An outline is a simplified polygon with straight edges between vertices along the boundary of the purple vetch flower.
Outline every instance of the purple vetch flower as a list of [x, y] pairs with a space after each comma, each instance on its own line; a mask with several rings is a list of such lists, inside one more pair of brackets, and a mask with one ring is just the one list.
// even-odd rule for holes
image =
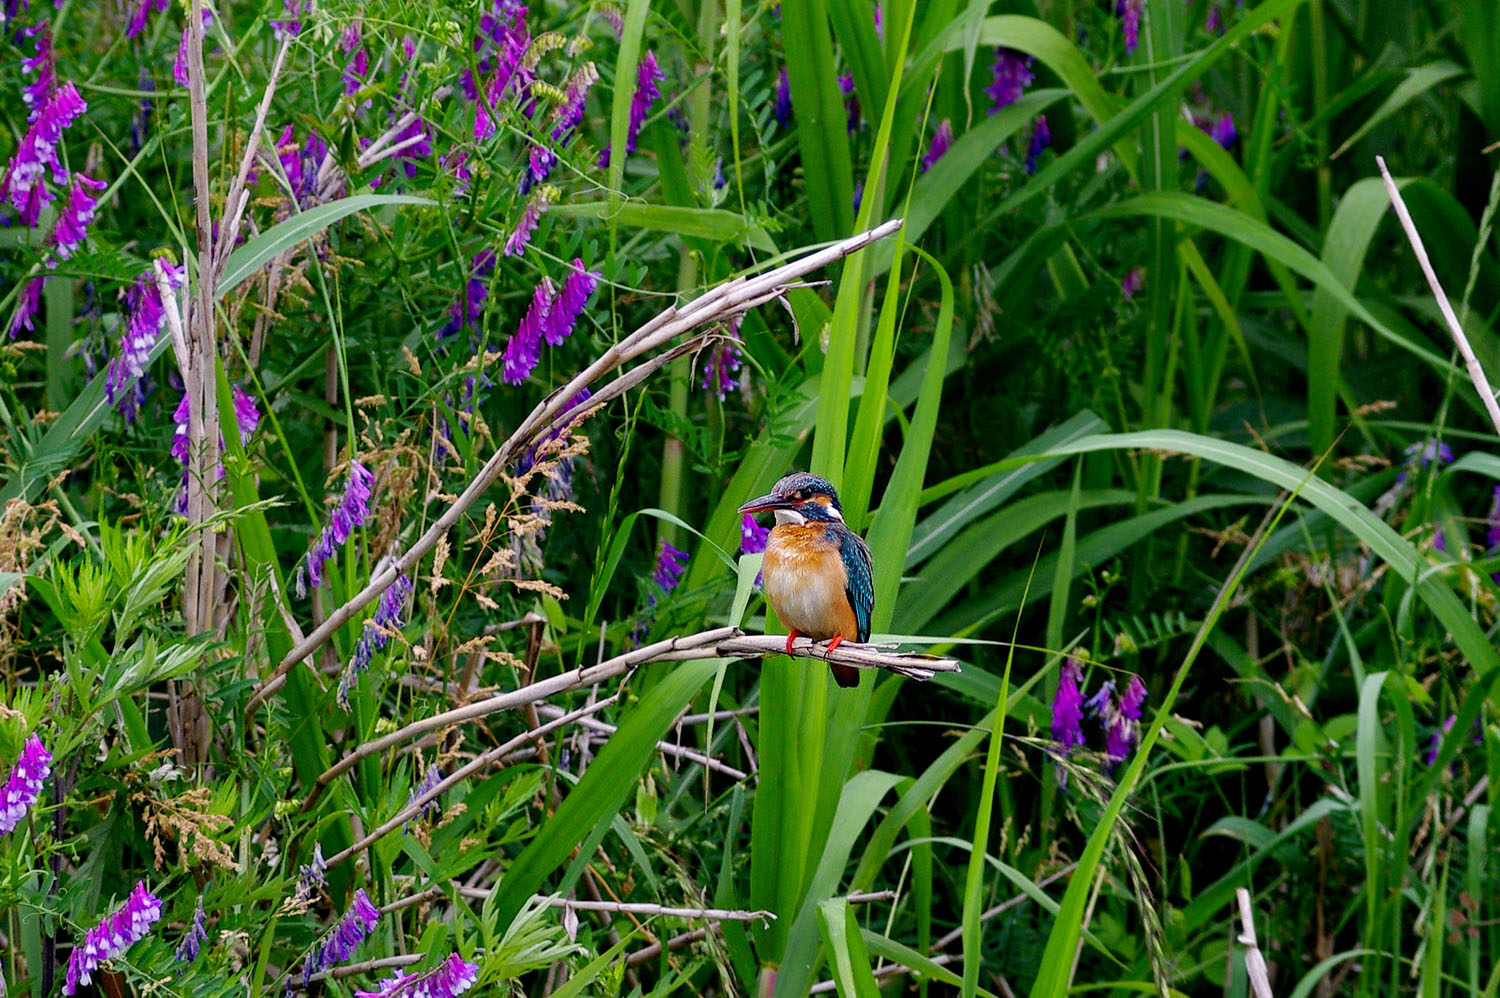
[[929, 143], [927, 152], [921, 158], [921, 168], [924, 172], [931, 169], [937, 162], [941, 160], [954, 142], [955, 138], [950, 120], [945, 118], [940, 123]]
[[1405, 459], [1403, 469], [1395, 479], [1396, 485], [1404, 484], [1411, 472], [1419, 468], [1425, 470], [1430, 466], [1437, 468], [1454, 460], [1454, 455], [1450, 447], [1433, 437], [1429, 437], [1422, 441], [1411, 444], [1403, 452]]
[[106, 380], [106, 393], [110, 402], [120, 404], [130, 382], [142, 377], [151, 352], [166, 323], [166, 311], [163, 304], [161, 285], [164, 281], [171, 290], [180, 287], [185, 278], [185, 267], [174, 267], [165, 260], [158, 257], [127, 292], [126, 301], [130, 315], [121, 334], [119, 355], [112, 361]]
[[1486, 537], [1487, 552], [1493, 552], [1500, 548], [1500, 485], [1495, 485], [1491, 506], [1486, 518], [1486, 524], [1487, 528]]
[[334, 508], [328, 525], [323, 528], [317, 541], [307, 554], [304, 565], [298, 568], [296, 582], [299, 598], [304, 592], [303, 578], [315, 588], [322, 586], [324, 565], [348, 540], [354, 529], [365, 524], [370, 514], [369, 503], [374, 482], [374, 474], [357, 460], [351, 460], [346, 487]]
[[[173, 68], [173, 77], [176, 84], [182, 87], [188, 87], [190, 83], [188, 72], [188, 47], [190, 39], [190, 26], [185, 25], [182, 31], [180, 42]], [[206, 40], [207, 30], [212, 22], [212, 10], [206, 7], [202, 11], [202, 23]]]
[[1032, 57], [1006, 47], [996, 47], [992, 67], [992, 84], [983, 91], [991, 98], [992, 104], [989, 113], [993, 114], [1020, 99], [1026, 87], [1033, 82], [1034, 76], [1031, 71]]
[[533, 194], [527, 203], [512, 233], [507, 239], [503, 249], [503, 255], [507, 257], [519, 256], [523, 254], [539, 222], [541, 216], [556, 197], [556, 188], [544, 186]]
[[533, 142], [528, 148], [527, 167], [523, 172], [518, 182], [518, 194], [527, 195], [536, 185], [545, 183], [557, 161], [557, 155], [546, 146]]
[[286, 16], [281, 19], [271, 21], [270, 26], [273, 32], [273, 36], [279, 40], [285, 37], [294, 37], [300, 34], [302, 27], [301, 16], [309, 5], [307, 0], [283, 0], [283, 6]]
[[666, 593], [670, 593], [679, 585], [686, 566], [687, 552], [677, 548], [668, 541], [663, 540], [652, 575], [653, 581]]
[[793, 116], [793, 109], [788, 70], [784, 65], [778, 72], [774, 106], [774, 114], [779, 125], [784, 128], [791, 123]]
[[1456, 721], [1456, 715], [1449, 715], [1438, 730], [1432, 736], [1424, 760], [1426, 765], [1434, 765], [1438, 757], [1443, 740], [1451, 730]]
[[1083, 701], [1082, 709], [1085, 716], [1093, 718], [1102, 717], [1109, 709], [1115, 690], [1115, 683], [1113, 679], [1104, 681], [1096, 693]]
[[362, 23], [358, 20], [353, 20], [339, 34], [339, 45], [342, 52], [348, 54], [361, 46], [362, 38]]
[[352, 657], [342, 672], [338, 689], [338, 701], [345, 710], [349, 709], [348, 695], [361, 674], [367, 670], [376, 652], [384, 649], [389, 642], [390, 632], [401, 630], [407, 600], [413, 592], [413, 586], [409, 578], [403, 573], [383, 592], [374, 615], [366, 621]]
[[52, 238], [57, 257], [65, 260], [70, 258], [87, 235], [87, 228], [95, 218], [96, 198], [88, 190], [101, 191], [108, 185], [103, 181], [96, 181], [80, 173], [75, 173], [72, 177], [65, 206], [59, 215]]
[[1034, 174], [1042, 151], [1051, 145], [1050, 132], [1045, 115], [1040, 115], [1036, 118], [1025, 161], [1025, 170], [1028, 175]]
[[369, 72], [369, 59], [366, 51], [362, 46], [354, 54], [346, 65], [343, 73], [344, 91], [346, 96], [355, 94], [362, 87]]
[[1205, 30], [1210, 33], [1215, 34], [1222, 34], [1224, 29], [1219, 9], [1216, 4], [1211, 3], [1207, 5], [1207, 13], [1205, 19]]
[[138, 88], [143, 94], [137, 104], [137, 112], [132, 118], [130, 129], [130, 147], [133, 155], [139, 153], [149, 137], [151, 120], [154, 114], [153, 100], [148, 94], [156, 89], [154, 81], [143, 65], [138, 80]]
[[349, 959], [358, 945], [378, 923], [380, 912], [369, 899], [364, 889], [360, 888], [356, 892], [353, 903], [333, 928], [323, 943], [308, 954], [303, 968], [302, 979], [304, 989], [309, 985], [313, 974], [324, 971]]
[[1237, 132], [1232, 114], [1226, 110], [1215, 118], [1207, 131], [1216, 143], [1226, 150], [1231, 149], [1237, 140]]
[[1122, 297], [1126, 300], [1130, 300], [1145, 287], [1145, 268], [1137, 265], [1127, 273], [1121, 284]]
[[743, 554], [751, 554], [764, 552], [770, 528], [762, 527], [754, 515], [747, 513], [742, 517], [741, 534], [741, 550]]
[[1083, 715], [1083, 699], [1081, 691], [1082, 669], [1077, 660], [1069, 657], [1062, 666], [1057, 690], [1052, 708], [1051, 735], [1056, 747], [1053, 753], [1064, 760], [1076, 748], [1084, 744], [1084, 737], [1081, 726]]
[[206, 918], [201, 894], [197, 899], [195, 911], [188, 927], [174, 953], [174, 959], [178, 962], [190, 963], [196, 960], [200, 953], [202, 944], [207, 940]]
[[691, 125], [678, 99], [678, 95], [674, 92], [669, 99], [669, 105], [665, 112], [668, 119], [679, 131], [685, 134], [691, 130]]
[[544, 338], [551, 347], [561, 345], [571, 334], [577, 321], [597, 287], [599, 273], [587, 270], [580, 258], [574, 258], [570, 271], [548, 313], [543, 328]]
[[725, 400], [729, 391], [738, 387], [734, 375], [742, 368], [742, 359], [739, 343], [736, 337], [725, 337], [718, 340], [709, 348], [707, 358], [703, 367], [702, 389], [717, 396], [721, 402]]
[[1106, 738], [1106, 756], [1111, 769], [1127, 758], [1138, 742], [1141, 713], [1147, 691], [1139, 676], [1132, 675], [1125, 692], [1119, 699], [1118, 709], [1110, 711], [1107, 717]]
[[398, 971], [395, 975], [381, 980], [375, 990], [355, 990], [355, 998], [454, 998], [470, 989], [476, 983], [479, 967], [463, 959], [455, 952], [433, 970], [417, 975], [413, 975]]
[[[413, 787], [409, 794], [407, 805], [409, 807], [428, 794], [443, 781], [444, 775], [440, 767], [435, 764], [427, 769], [421, 781]], [[440, 811], [440, 804], [437, 797], [424, 801], [419, 812], [414, 816], [414, 820], [424, 819]], [[410, 822], [403, 824], [403, 832], [409, 827]]]
[[631, 99], [627, 137], [627, 152], [636, 152], [638, 134], [652, 105], [660, 96], [658, 82], [666, 78], [653, 51], [647, 50], [640, 60], [637, 69], [636, 87]]
[[1117, 4], [1117, 14], [1121, 19], [1126, 54], [1132, 54], [1138, 46], [1141, 11], [1145, 0], [1120, 0]]
[[320, 843], [314, 843], [312, 862], [300, 866], [298, 880], [294, 893], [294, 901], [300, 905], [309, 904], [327, 884], [326, 875], [327, 865], [322, 853]]
[[39, 798], [43, 783], [50, 774], [50, 763], [53, 758], [38, 735], [32, 734], [24, 742], [19, 755], [0, 794], [0, 835], [7, 834], [16, 828], [21, 819]]
[[42, 290], [48, 278], [47, 274], [27, 279], [19, 293], [16, 313], [10, 326], [10, 339], [17, 339], [23, 328], [28, 331], [35, 332], [34, 319], [40, 308]]
[[259, 423], [261, 417], [255, 398], [239, 385], [234, 385], [232, 392], [235, 415], [242, 446], [248, 443]]
[[553, 113], [552, 139], [560, 145], [566, 145], [584, 118], [586, 100], [590, 89], [600, 78], [594, 62], [587, 62], [570, 77], [566, 86], [563, 99]]
[[35, 73], [37, 77], [23, 87], [22, 99], [28, 108], [28, 121], [34, 121], [41, 109], [57, 86], [55, 58], [53, 51], [49, 20], [45, 20], [24, 30], [22, 35], [36, 39], [34, 43], [34, 55], [23, 59], [21, 63], [23, 77]]
[[861, 124], [861, 109], [852, 74], [844, 74], [838, 77], [839, 87], [845, 99], [845, 104], [847, 119], [847, 132], [852, 135], [858, 130]]
[[152, 13], [165, 11], [168, 6], [168, 0], [140, 0], [132, 6], [126, 29], [126, 35], [128, 39], [133, 39], [141, 34], [145, 29]]
[[466, 281], [465, 295], [450, 306], [448, 322], [437, 331], [436, 338], [439, 344], [456, 335], [466, 327], [477, 331], [483, 306], [488, 296], [487, 279], [494, 269], [496, 257], [493, 251], [487, 249], [477, 253], [471, 262], [470, 274]]
[[146, 934], [161, 916], [162, 902], [147, 890], [145, 883], [141, 880], [137, 884], [124, 905], [87, 932], [82, 943], [75, 947], [70, 957], [62, 990], [64, 995], [75, 995], [80, 985], [91, 983], [91, 975], [106, 961], [122, 954]]
[[49, 168], [55, 183], [66, 182], [68, 175], [59, 158], [57, 147], [63, 132], [88, 107], [69, 80], [53, 91], [40, 106], [9, 163], [0, 186], [0, 191], [20, 213], [27, 226], [35, 227], [44, 206], [56, 197], [45, 188], [42, 176]]
[[521, 384], [535, 368], [540, 359], [540, 349], [548, 319], [558, 295], [550, 278], [544, 276], [534, 290], [532, 302], [515, 331], [507, 342], [503, 358], [503, 380], [512, 385]]

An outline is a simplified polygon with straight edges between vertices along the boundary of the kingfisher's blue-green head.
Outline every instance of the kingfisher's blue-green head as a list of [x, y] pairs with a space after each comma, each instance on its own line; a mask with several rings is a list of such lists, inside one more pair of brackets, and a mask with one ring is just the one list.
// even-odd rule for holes
[[779, 524], [802, 524], [811, 521], [844, 521], [836, 491], [828, 481], [809, 473], [798, 472], [786, 476], [776, 483], [770, 493], [746, 503], [739, 508], [740, 513], [774, 512]]

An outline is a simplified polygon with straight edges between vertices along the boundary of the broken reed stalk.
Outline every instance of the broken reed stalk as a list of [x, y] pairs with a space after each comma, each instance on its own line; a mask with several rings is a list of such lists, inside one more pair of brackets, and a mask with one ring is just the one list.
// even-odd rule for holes
[[[590, 666], [573, 669], [495, 696], [423, 718], [383, 736], [362, 743], [318, 777], [301, 810], [308, 811], [331, 782], [363, 760], [434, 730], [523, 706], [624, 675], [647, 663], [721, 658], [756, 659], [785, 654], [786, 638], [774, 635], [754, 636], [728, 626], [688, 635], [669, 638], [627, 652]], [[832, 651], [825, 644], [801, 636], [792, 643], [798, 657], [810, 657], [859, 668], [881, 668], [912, 679], [927, 680], [942, 672], [960, 672], [957, 660], [916, 653], [885, 651], [874, 645], [843, 642]], [[528, 730], [518, 737], [522, 742], [534, 739], [535, 732]]]
[[[827, 266], [901, 229], [902, 220], [894, 219], [757, 276], [735, 278], [680, 306], [671, 306], [614, 345], [568, 383], [537, 405], [506, 441], [502, 443], [460, 495], [403, 554], [371, 578], [366, 587], [328, 615], [325, 621], [298, 643], [259, 685], [245, 708], [247, 722], [280, 684], [281, 677], [327, 642], [335, 632], [421, 560], [516, 459], [550, 429], [578, 393], [625, 364], [670, 345], [676, 338], [697, 328], [725, 322], [760, 305], [781, 298], [798, 278]], [[588, 414], [662, 366], [666, 358], [657, 356], [600, 390], [573, 418]], [[677, 349], [697, 346], [692, 340]]]
[[1470, 377], [1498, 436], [1500, 436], [1500, 405], [1436, 275], [1419, 234], [1396, 185], [1389, 172], [1383, 157], [1377, 156], [1376, 160], [1388, 195], [1450, 332], [1463, 358]]
[[1236, 894], [1242, 930], [1236, 941], [1246, 948], [1244, 957], [1251, 993], [1255, 998], [1273, 998], [1266, 962], [1258, 946], [1249, 891], [1244, 888], [1237, 888]]

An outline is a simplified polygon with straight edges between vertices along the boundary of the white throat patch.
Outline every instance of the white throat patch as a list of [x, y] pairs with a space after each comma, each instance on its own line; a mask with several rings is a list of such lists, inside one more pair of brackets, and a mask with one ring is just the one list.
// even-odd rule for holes
[[777, 509], [775, 512], [775, 520], [778, 525], [802, 525], [806, 523], [806, 517], [798, 511], [793, 509]]

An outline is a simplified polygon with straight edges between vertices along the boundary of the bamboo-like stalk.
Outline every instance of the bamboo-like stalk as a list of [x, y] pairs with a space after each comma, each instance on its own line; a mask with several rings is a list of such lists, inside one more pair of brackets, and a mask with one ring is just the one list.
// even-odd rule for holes
[[[903, 221], [894, 218], [868, 231], [840, 241], [761, 275], [735, 278], [678, 307], [671, 306], [614, 345], [568, 383], [538, 404], [506, 441], [502, 443], [460, 495], [411, 546], [294, 647], [256, 689], [245, 708], [248, 719], [277, 687], [271, 685], [328, 641], [334, 632], [420, 561], [522, 452], [551, 427], [578, 393], [625, 364], [668, 346], [688, 331], [726, 321], [764, 303], [781, 298], [798, 279], [899, 230]], [[673, 351], [645, 362], [599, 391], [584, 410], [589, 412], [627, 390], [679, 354]], [[698, 345], [692, 340], [677, 349]]]

